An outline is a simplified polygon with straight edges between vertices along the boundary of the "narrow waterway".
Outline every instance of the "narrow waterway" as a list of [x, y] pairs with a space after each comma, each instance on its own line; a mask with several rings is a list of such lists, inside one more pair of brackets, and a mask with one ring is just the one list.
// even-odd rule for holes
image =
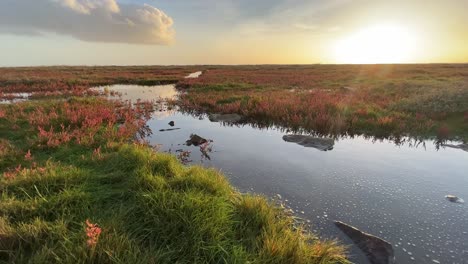
[[[151, 144], [160, 146], [160, 151], [170, 152], [176, 155], [185, 151], [190, 152], [189, 163], [217, 168], [226, 174], [232, 184], [242, 191], [261, 193], [273, 198], [280, 197], [299, 216], [305, 219], [321, 237], [338, 238], [349, 245], [353, 243], [332, 223], [337, 219], [389, 241], [394, 246], [397, 263], [467, 263], [468, 255], [468, 204], [451, 203], [444, 197], [449, 194], [468, 199], [468, 152], [458, 149], [446, 147], [437, 148], [434, 142], [429, 140], [415, 144], [408, 142], [402, 145], [386, 140], [376, 140], [359, 137], [352, 138], [346, 137], [334, 140], [332, 150], [325, 151], [285, 141], [282, 137], [288, 134], [281, 129], [258, 129], [249, 125], [235, 126], [212, 122], [206, 117], [196, 117], [161, 107], [148, 123], [154, 134], [149, 139]], [[117, 85], [106, 88], [121, 93], [109, 97], [127, 100], [157, 100], [161, 98], [172, 98], [178, 94], [173, 85], [157, 86], [139, 86]], [[184, 145], [192, 133], [214, 141], [210, 144], [211, 152], [202, 152], [199, 147]], [[352, 246], [351, 259], [358, 263], [367, 263], [364, 255], [356, 248]]]

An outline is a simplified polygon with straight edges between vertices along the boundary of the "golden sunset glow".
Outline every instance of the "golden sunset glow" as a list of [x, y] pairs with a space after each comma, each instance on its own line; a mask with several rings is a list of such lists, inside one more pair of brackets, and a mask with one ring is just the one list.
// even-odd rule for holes
[[360, 63], [402, 63], [409, 62], [415, 59], [415, 54], [417, 46], [417, 35], [409, 29], [403, 26], [388, 24], [381, 24], [368, 27], [355, 32], [343, 38], [336, 43], [334, 49], [336, 62], [341, 63], [359, 64]]
[[262, 0], [257, 1], [237, 0], [204, 1], [143, 0], [18, 0], [0, 1], [0, 66], [61, 65], [124, 65], [227, 64], [351, 64], [406, 63], [468, 63], [468, 30], [468, 0], [410, 0], [377, 1], [359, 0], [310, 1]]

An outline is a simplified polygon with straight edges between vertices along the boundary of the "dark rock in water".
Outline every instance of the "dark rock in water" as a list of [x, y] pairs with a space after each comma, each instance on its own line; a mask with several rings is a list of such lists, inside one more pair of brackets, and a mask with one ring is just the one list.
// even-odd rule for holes
[[232, 123], [239, 122], [242, 118], [243, 117], [237, 114], [210, 114], [208, 117], [211, 122], [225, 122]]
[[190, 137], [190, 139], [186, 141], [187, 146], [192, 146], [190, 145], [198, 146], [203, 144], [207, 142], [208, 142], [208, 140], [199, 136], [195, 134], [192, 134]]
[[441, 146], [448, 147], [458, 149], [460, 149], [468, 152], [468, 144], [461, 144], [457, 145], [449, 144], [444, 144]]
[[464, 203], [464, 200], [456, 196], [452, 195], [446, 195], [445, 198], [449, 201], [455, 203], [460, 203], [460, 204]]
[[171, 128], [169, 129], [162, 129], [158, 130], [161, 132], [172, 131], [181, 129], [179, 128]]
[[285, 135], [284, 137], [283, 135], [283, 140], [287, 142], [297, 143], [298, 144], [305, 147], [309, 147], [318, 149], [322, 151], [328, 151], [333, 149], [334, 144], [334, 140], [330, 138], [320, 138], [311, 136], [301, 135]]
[[175, 122], [174, 121], [170, 121], [168, 124], [172, 127], [175, 126]]
[[372, 235], [363, 232], [354, 227], [353, 227], [342, 222], [336, 221], [335, 225], [344, 233], [365, 253], [371, 264], [392, 264], [396, 263], [395, 260], [394, 251], [392, 245], [386, 241], [382, 239]]

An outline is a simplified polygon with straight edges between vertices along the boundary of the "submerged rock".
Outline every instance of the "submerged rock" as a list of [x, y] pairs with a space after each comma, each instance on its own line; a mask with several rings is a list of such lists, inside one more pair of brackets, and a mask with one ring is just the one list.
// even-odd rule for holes
[[237, 114], [210, 114], [208, 117], [211, 122], [225, 122], [232, 123], [239, 122], [242, 118], [243, 117]]
[[456, 196], [452, 195], [446, 195], [445, 198], [449, 201], [455, 203], [460, 203], [460, 204], [464, 203], [464, 200]]
[[394, 264], [395, 260], [394, 251], [392, 245], [386, 241], [370, 234], [365, 233], [361, 231], [356, 228], [339, 221], [335, 221], [335, 225], [344, 233], [365, 253], [371, 264]]
[[297, 143], [298, 144], [305, 147], [309, 147], [318, 149], [322, 151], [328, 151], [333, 149], [334, 143], [334, 139], [328, 138], [320, 138], [311, 136], [301, 135], [285, 135], [284, 137], [283, 135], [283, 140], [287, 142]]
[[458, 149], [460, 149], [468, 152], [468, 144], [461, 144], [457, 145], [449, 144], [444, 144], [441, 146], [448, 147]]
[[186, 141], [187, 146], [192, 146], [190, 145], [199, 146], [203, 144], [208, 142], [208, 140], [199, 136], [195, 134], [191, 134], [190, 139]]

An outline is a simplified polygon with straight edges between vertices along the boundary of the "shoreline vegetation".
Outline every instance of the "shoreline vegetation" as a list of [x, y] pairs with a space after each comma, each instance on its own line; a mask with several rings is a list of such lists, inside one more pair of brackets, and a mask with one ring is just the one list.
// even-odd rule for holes
[[[346, 247], [335, 241], [325, 241], [310, 233], [290, 215], [278, 206], [264, 197], [251, 194], [242, 194], [233, 188], [220, 172], [198, 166], [183, 166], [175, 156], [156, 152], [141, 139], [149, 133], [145, 125], [154, 108], [153, 104], [143, 102], [133, 106], [123, 102], [114, 102], [90, 96], [85, 89], [91, 83], [81, 83], [77, 86], [61, 86], [69, 77], [59, 77], [49, 83], [26, 81], [30, 76], [14, 73], [4, 78], [15, 79], [16, 83], [0, 81], [0, 92], [38, 91], [43, 95], [42, 99], [4, 105], [0, 105], [0, 238], [0, 262], [9, 263], [266, 263], [349, 263], [346, 257]], [[189, 70], [178, 72], [178, 78]], [[149, 68], [148, 75], [156, 74]], [[54, 69], [47, 68], [53, 76]], [[4, 72], [14, 69], [0, 69]]]
[[176, 85], [185, 91], [178, 100], [171, 103], [181, 107], [183, 111], [193, 114], [215, 113], [220, 114], [237, 114], [243, 117], [244, 122], [253, 124], [258, 127], [284, 127], [291, 130], [333, 137], [346, 136], [364, 136], [384, 139], [390, 138], [398, 142], [401, 138], [408, 137], [418, 139], [455, 140], [468, 142], [468, 64], [436, 64], [416, 65], [339, 65], [251, 66], [221, 67], [206, 69], [198, 79], [184, 79]]

